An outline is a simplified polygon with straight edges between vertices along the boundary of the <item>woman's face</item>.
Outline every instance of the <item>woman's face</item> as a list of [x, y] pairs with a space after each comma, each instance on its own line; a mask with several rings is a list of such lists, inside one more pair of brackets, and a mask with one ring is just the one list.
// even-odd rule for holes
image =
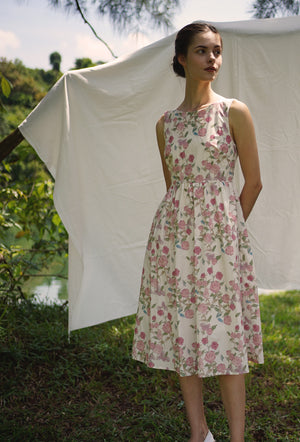
[[184, 67], [187, 79], [206, 81], [213, 81], [216, 77], [222, 63], [222, 54], [221, 39], [219, 35], [209, 30], [209, 31], [203, 33], [199, 33], [195, 35], [188, 49], [186, 56], [182, 55], [178, 55], [178, 60], [182, 65]]

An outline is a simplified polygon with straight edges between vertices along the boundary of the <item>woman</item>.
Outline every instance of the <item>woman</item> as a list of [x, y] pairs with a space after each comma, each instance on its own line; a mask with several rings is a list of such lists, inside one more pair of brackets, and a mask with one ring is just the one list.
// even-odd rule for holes
[[[204, 23], [192, 23], [179, 31], [176, 38], [173, 68], [176, 74], [186, 78], [185, 98], [177, 109], [165, 112], [158, 122], [156, 128], [167, 192], [157, 210], [151, 228], [145, 257], [133, 347], [133, 358], [146, 363], [149, 367], [172, 370], [178, 373], [191, 430], [191, 442], [214, 441], [205, 419], [202, 395], [202, 377], [219, 376], [222, 397], [229, 423], [231, 442], [244, 441], [245, 409], [245, 391], [244, 374], [249, 371], [248, 360], [263, 363], [260, 315], [251, 248], [245, 223], [262, 188], [254, 128], [248, 107], [237, 100], [227, 99], [215, 93], [210, 87], [222, 64], [222, 38], [212, 25]], [[234, 166], [238, 157], [245, 180], [241, 194], [237, 197], [233, 184]]]

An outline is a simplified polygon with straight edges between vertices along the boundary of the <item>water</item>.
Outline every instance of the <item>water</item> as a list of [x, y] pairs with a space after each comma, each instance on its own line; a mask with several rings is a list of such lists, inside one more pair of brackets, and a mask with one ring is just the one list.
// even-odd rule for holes
[[[35, 301], [47, 304], [61, 304], [65, 302], [68, 298], [67, 291], [67, 279], [60, 279], [53, 277], [51, 278], [45, 278], [43, 282], [37, 285], [33, 284], [31, 287], [31, 291], [34, 295]], [[267, 294], [278, 293], [280, 290], [276, 290], [258, 289], [259, 294]]]
[[63, 279], [59, 279], [54, 277], [50, 278], [45, 278], [44, 282], [37, 285], [34, 284], [32, 288], [32, 292], [34, 296], [34, 301], [47, 304], [61, 304], [65, 302], [68, 298], [67, 293], [67, 281]]

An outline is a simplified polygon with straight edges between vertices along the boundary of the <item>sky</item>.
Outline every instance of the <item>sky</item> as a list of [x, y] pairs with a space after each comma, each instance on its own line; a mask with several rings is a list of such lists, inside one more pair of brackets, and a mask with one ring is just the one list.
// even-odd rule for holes
[[[54, 9], [49, 6], [48, 0], [0, 0], [0, 57], [5, 57], [10, 60], [20, 59], [27, 67], [36, 68], [51, 69], [49, 62], [49, 55], [56, 50], [62, 55], [61, 72], [66, 71], [74, 66], [76, 58], [90, 57], [94, 62], [101, 60], [110, 61], [112, 57], [104, 45], [99, 42], [78, 14], [67, 14], [63, 9]], [[118, 56], [126, 54], [162, 38], [189, 23], [196, 20], [223, 22], [251, 19], [251, 0], [181, 0], [181, 7], [177, 10], [173, 22], [174, 28], [168, 31], [152, 29], [148, 27], [137, 34], [130, 31], [120, 34], [107, 18], [99, 17], [92, 6], [89, 11], [88, 18], [98, 34], [106, 41]]]

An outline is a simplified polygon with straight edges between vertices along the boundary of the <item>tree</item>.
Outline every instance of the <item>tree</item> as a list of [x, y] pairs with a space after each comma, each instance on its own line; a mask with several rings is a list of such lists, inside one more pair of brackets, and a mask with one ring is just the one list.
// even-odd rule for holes
[[96, 64], [92, 62], [93, 61], [89, 58], [77, 58], [75, 61], [75, 69], [80, 69], [90, 67], [96, 66]]
[[53, 70], [59, 72], [60, 70], [61, 56], [58, 52], [54, 52], [50, 54], [49, 59], [51, 65]]
[[170, 28], [172, 24], [172, 19], [176, 9], [180, 5], [180, 0], [108, 0], [49, 0], [49, 2], [52, 6], [61, 7], [73, 12], [86, 15], [88, 8], [91, 4], [96, 5], [96, 9], [100, 16], [109, 16], [113, 24], [118, 26], [118, 31], [127, 29], [130, 27], [135, 29], [140, 28], [141, 24], [147, 23], [155, 27], [163, 27]]
[[282, 16], [299, 15], [300, 13], [300, 2], [297, 0], [255, 0], [252, 7], [253, 17], [256, 18], [270, 18], [278, 16]]
[[83, 20], [90, 28], [96, 37], [105, 45], [115, 59], [116, 56], [110, 47], [96, 32], [94, 28], [86, 18], [87, 10], [87, 6], [90, 2], [95, 5], [100, 16], [108, 15], [112, 22], [117, 28], [119, 32], [129, 29], [137, 32], [143, 25], [170, 28], [172, 25], [172, 18], [176, 9], [180, 5], [180, 0], [166, 0], [162, 2], [159, 0], [49, 0], [51, 5], [57, 7], [64, 7], [67, 11], [72, 11], [79, 14]]

